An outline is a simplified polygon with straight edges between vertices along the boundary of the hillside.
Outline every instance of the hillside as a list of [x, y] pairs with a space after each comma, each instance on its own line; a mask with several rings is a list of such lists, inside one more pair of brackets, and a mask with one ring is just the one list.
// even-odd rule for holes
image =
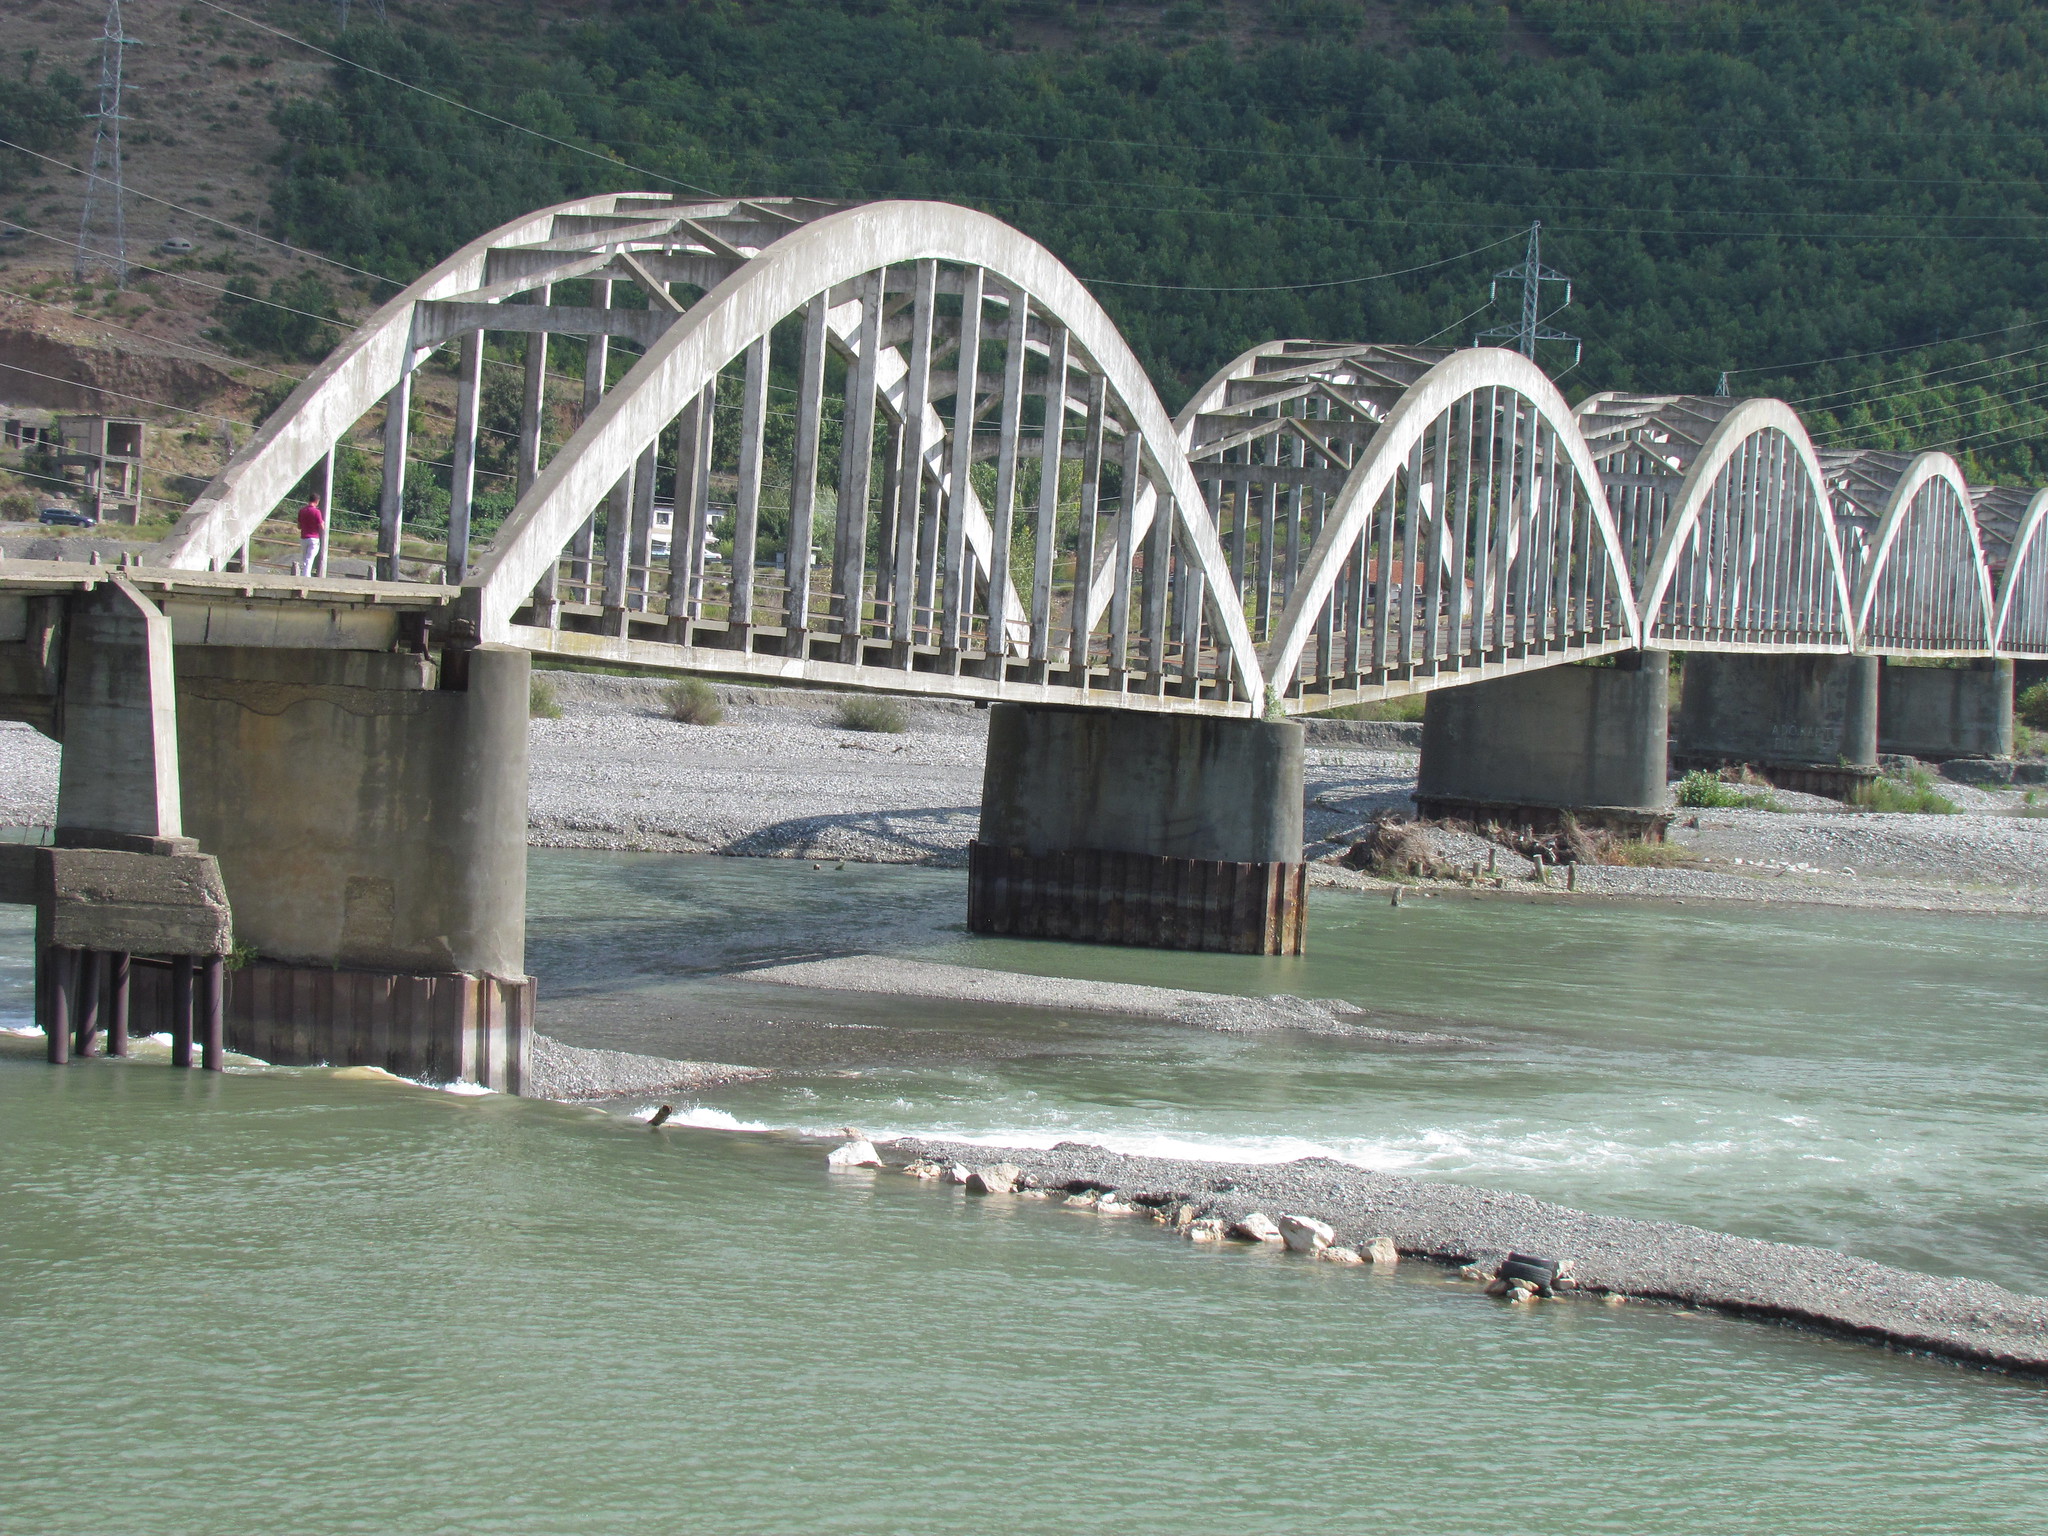
[[[1486, 277], [1520, 256], [1517, 232], [1543, 219], [1548, 263], [1578, 278], [1575, 307], [1551, 322], [1586, 338], [1568, 388], [1712, 389], [1725, 368], [1739, 389], [1807, 399], [1842, 445], [1952, 442], [1982, 475], [2034, 475], [2044, 337], [2041, 168], [2048, 108], [2048, 15], [2010, 0], [1738, 5], [1530, 0], [1511, 8], [1300, 0], [1074, 5], [968, 0], [761, 0], [745, 5], [615, 2], [572, 18], [539, 6], [392, 5], [393, 29], [354, 29], [341, 52], [531, 129], [505, 128], [356, 69], [336, 69], [330, 96], [278, 109], [286, 145], [271, 203], [280, 230], [356, 264], [401, 275], [513, 210], [596, 187], [638, 185], [947, 198], [987, 208], [1042, 239], [1100, 292], [1172, 398], [1249, 341], [1275, 335], [1464, 339], [1489, 320]], [[1504, 240], [1492, 250], [1389, 281], [1277, 292], [1205, 292], [1112, 283], [1267, 289], [1410, 269]], [[633, 166], [614, 167], [569, 145], [595, 147]]]
[[[1067, 4], [1048, 0], [611, 0], [610, 4], [388, 0], [389, 27], [361, 0], [343, 37], [325, 0], [235, 5], [255, 27], [207, 1], [149, 7], [130, 28], [168, 41], [132, 52], [131, 182], [196, 213], [211, 211], [359, 270], [314, 267], [159, 204], [130, 214], [144, 240], [184, 232], [200, 249], [153, 280], [155, 296], [76, 305], [54, 270], [70, 251], [41, 238], [10, 242], [0, 288], [195, 347], [236, 353], [243, 412], [319, 350], [318, 322], [286, 319], [293, 307], [347, 318], [407, 278], [463, 240], [530, 206], [611, 187], [939, 198], [986, 208], [1038, 237], [1095, 286], [1172, 403], [1244, 344], [1275, 335], [1458, 341], [1511, 315], [1487, 304], [1489, 275], [1519, 259], [1528, 223], [1543, 220], [1545, 262], [1575, 277], [1575, 303], [1548, 322], [1585, 340], [1543, 355], [1572, 397], [1608, 387], [1711, 391], [1725, 369], [1735, 391], [1794, 398], [1830, 446], [1951, 446], [1978, 478], [2017, 481], [2047, 476], [2042, 164], [2048, 139], [2048, 16], [2015, 0], [1869, 0], [1858, 4], [1525, 0], [1511, 7], [1319, 0]], [[52, 38], [41, 67], [96, 78], [97, 0], [46, 0], [20, 19]], [[0, 193], [9, 218], [67, 238], [76, 230], [77, 178], [31, 178], [12, 165]], [[77, 162], [86, 151], [21, 84], [0, 81], [0, 118], [46, 132], [44, 152]], [[221, 308], [228, 282], [272, 303]]]

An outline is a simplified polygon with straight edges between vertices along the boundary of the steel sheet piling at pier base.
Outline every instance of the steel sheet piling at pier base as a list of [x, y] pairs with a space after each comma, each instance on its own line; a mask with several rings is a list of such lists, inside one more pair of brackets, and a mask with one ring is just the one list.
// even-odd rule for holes
[[132, 958], [129, 953], [121, 952], [111, 955], [109, 994], [109, 1028], [107, 1054], [112, 1057], [125, 1057], [129, 1055], [129, 1029], [132, 988]]
[[189, 955], [178, 955], [172, 961], [171, 1015], [170, 1023], [171, 1065], [178, 1068], [190, 1068], [192, 1059], [194, 996], [194, 958]]
[[97, 951], [87, 950], [81, 953], [79, 993], [76, 1017], [74, 1054], [81, 1059], [93, 1056], [98, 1038], [101, 997], [101, 981], [104, 956]]
[[208, 956], [204, 963], [202, 993], [203, 1041], [202, 1065], [204, 1070], [217, 1072], [225, 1069], [225, 965], [222, 956]]
[[51, 1064], [66, 1064], [70, 1058], [72, 1006], [80, 953], [72, 947], [52, 945], [45, 950], [49, 972], [44, 1023], [48, 1042], [48, 1059]]

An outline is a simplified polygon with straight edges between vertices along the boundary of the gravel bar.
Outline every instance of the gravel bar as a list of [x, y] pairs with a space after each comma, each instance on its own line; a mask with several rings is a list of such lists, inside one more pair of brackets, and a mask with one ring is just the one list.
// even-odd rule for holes
[[1322, 1158], [1278, 1164], [1227, 1164], [1129, 1156], [1073, 1142], [1039, 1150], [907, 1138], [877, 1145], [892, 1165], [922, 1157], [974, 1166], [1009, 1160], [1044, 1188], [1115, 1190], [1144, 1201], [1185, 1200], [1231, 1222], [1255, 1212], [1311, 1216], [1335, 1227], [1338, 1242], [1361, 1248], [1375, 1236], [1389, 1235], [1403, 1254], [1450, 1264], [1498, 1261], [1511, 1251], [1573, 1261], [1577, 1288], [1788, 1323], [2018, 1374], [2048, 1377], [2048, 1299], [2020, 1295], [1989, 1283], [1902, 1270], [1826, 1249], [1743, 1238], [1682, 1224], [1599, 1216], [1514, 1193], [1372, 1172]]
[[857, 955], [768, 966], [737, 973], [748, 979], [820, 990], [872, 993], [1151, 1017], [1228, 1032], [1288, 1029], [1390, 1043], [1432, 1046], [1484, 1044], [1472, 1038], [1443, 1033], [1391, 1030], [1361, 1023], [1369, 1012], [1343, 1000], [1314, 999], [1282, 994], [1254, 998], [1143, 985], [997, 971], [881, 955]]
[[687, 1062], [633, 1053], [571, 1046], [546, 1035], [536, 1035], [531, 1042], [525, 1096], [572, 1102], [630, 1094], [697, 1091], [772, 1075], [764, 1069], [716, 1063]]

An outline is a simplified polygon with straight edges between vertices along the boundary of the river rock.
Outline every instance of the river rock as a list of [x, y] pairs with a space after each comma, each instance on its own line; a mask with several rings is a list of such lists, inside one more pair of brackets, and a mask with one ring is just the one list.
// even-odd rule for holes
[[1294, 1214], [1283, 1214], [1279, 1221], [1279, 1229], [1287, 1249], [1292, 1252], [1314, 1254], [1330, 1246], [1335, 1237], [1334, 1229], [1328, 1224], [1315, 1219]]
[[946, 1182], [955, 1185], [965, 1185], [968, 1181], [971, 1171], [967, 1166], [957, 1163], [953, 1163], [947, 1166], [944, 1176]]
[[1077, 1193], [1070, 1194], [1063, 1203], [1071, 1207], [1090, 1209], [1094, 1208], [1098, 1203], [1098, 1194], [1093, 1191], [1082, 1191]]
[[1224, 1240], [1226, 1233], [1226, 1224], [1219, 1218], [1199, 1218], [1189, 1223], [1184, 1232], [1188, 1240], [1197, 1243], [1218, 1243]]
[[1259, 1212], [1252, 1212], [1230, 1225], [1227, 1230], [1230, 1237], [1246, 1241], [1263, 1242], [1280, 1242], [1284, 1241], [1282, 1231], [1270, 1218]]
[[1366, 1246], [1364, 1253], [1369, 1262], [1377, 1266], [1392, 1266], [1399, 1263], [1400, 1255], [1397, 1247], [1390, 1237], [1383, 1235], [1373, 1238]]
[[930, 1159], [919, 1158], [905, 1165], [902, 1171], [905, 1175], [922, 1180], [936, 1179], [942, 1176], [944, 1169], [942, 1165]]
[[1124, 1198], [1116, 1191], [1107, 1191], [1098, 1198], [1095, 1208], [1099, 1214], [1110, 1215], [1128, 1215], [1137, 1212], [1140, 1207]]
[[1347, 1265], [1364, 1265], [1367, 1261], [1355, 1250], [1348, 1247], [1332, 1245], [1322, 1248], [1316, 1256], [1324, 1261]]
[[987, 1195], [1013, 1193], [1021, 1170], [1013, 1163], [1004, 1162], [972, 1169], [965, 1183], [968, 1193]]
[[884, 1166], [883, 1162], [870, 1140], [860, 1139], [847, 1142], [828, 1153], [828, 1168], [835, 1171]]
[[1482, 1262], [1473, 1262], [1462, 1266], [1457, 1272], [1458, 1278], [1473, 1282], [1490, 1282], [1496, 1277], [1495, 1266]]

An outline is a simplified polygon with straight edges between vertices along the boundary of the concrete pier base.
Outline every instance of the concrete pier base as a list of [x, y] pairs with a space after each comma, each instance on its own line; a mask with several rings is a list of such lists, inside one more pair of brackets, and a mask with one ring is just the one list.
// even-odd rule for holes
[[1306, 874], [1302, 860], [1302, 728], [1282, 722], [999, 704], [991, 707], [980, 836], [970, 849], [968, 925], [973, 932], [1238, 953], [1295, 954], [1303, 949]]
[[410, 653], [213, 648], [182, 650], [176, 658], [186, 825], [218, 859], [241, 942], [254, 950], [253, 962], [230, 974], [224, 1006], [230, 1047], [286, 1064], [374, 1065], [410, 1077], [520, 1091], [534, 987], [523, 971], [529, 658], [516, 650], [478, 650], [451, 657], [438, 674], [427, 658]]
[[1879, 674], [1878, 746], [1880, 753], [1905, 755], [1938, 762], [1961, 758], [2004, 758], [2013, 755], [2014, 664], [2008, 660], [1985, 658], [1954, 666], [1911, 666], [1884, 659]]
[[1869, 656], [1691, 653], [1686, 660], [1672, 764], [1681, 771], [1746, 765], [1780, 788], [1843, 798], [1878, 775], [1878, 663]]
[[1668, 824], [1666, 764], [1668, 661], [1662, 652], [1634, 652], [1618, 657], [1614, 666], [1569, 665], [1433, 692], [1427, 698], [1416, 800], [1421, 815], [1551, 831], [1570, 815], [1580, 824], [1660, 841]]

